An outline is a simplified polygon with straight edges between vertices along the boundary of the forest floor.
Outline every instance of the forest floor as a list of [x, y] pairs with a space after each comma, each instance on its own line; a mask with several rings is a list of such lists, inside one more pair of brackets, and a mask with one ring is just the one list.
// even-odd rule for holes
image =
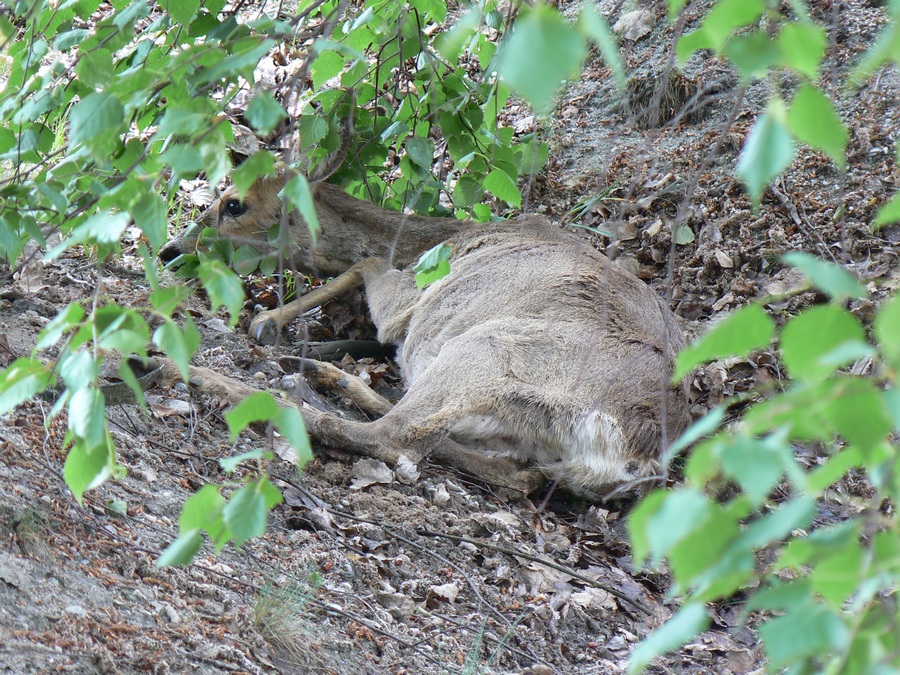
[[[637, 643], [678, 608], [667, 596], [667, 574], [632, 570], [623, 509], [609, 504], [591, 505], [557, 496], [513, 500], [444, 467], [423, 461], [416, 480], [322, 448], [299, 475], [291, 463], [277, 458], [269, 468], [286, 501], [273, 511], [266, 536], [216, 556], [208, 545], [190, 567], [157, 569], [153, 562], [176, 535], [180, 506], [200, 485], [229, 482], [217, 460], [270, 442], [251, 430], [232, 443], [218, 402], [176, 388], [148, 392], [149, 416], [135, 406], [115, 406], [108, 416], [127, 476], [89, 492], [80, 508], [62, 481], [64, 414], [47, 422], [52, 402], [35, 399], [0, 422], [0, 672], [153, 673], [621, 673]], [[585, 234], [666, 298], [691, 336], [747, 301], [777, 295], [767, 307], [780, 318], [818, 300], [814, 292], [782, 298], [801, 279], [779, 261], [784, 251], [803, 250], [840, 263], [867, 284], [871, 299], [852, 303], [851, 310], [867, 324], [881, 300], [897, 288], [900, 227], [869, 228], [874, 212], [900, 185], [894, 150], [900, 134], [900, 78], [888, 70], [857, 89], [844, 86], [845, 76], [887, 20], [883, 3], [847, 0], [841, 3], [810, 3], [814, 16], [833, 33], [822, 78], [851, 133], [847, 171], [842, 175], [820, 154], [802, 149], [786, 174], [767, 190], [756, 213], [733, 173], [736, 155], [769, 93], [764, 82], [744, 90], [723, 60], [696, 54], [681, 74], [668, 75], [673, 33], [662, 2], [647, 3], [646, 33], [623, 42], [630, 96], [624, 104], [599, 56], [592, 56], [580, 81], [566, 89], [551, 123], [532, 118], [522, 106], [510, 105], [502, 119], [520, 134], [536, 130], [551, 143], [551, 162], [527, 187], [527, 207], [558, 221], [589, 198], [603, 195], [579, 215], [577, 223], [607, 230], [612, 236]], [[68, 303], [102, 293], [124, 306], [146, 306], [149, 292], [134, 249], [126, 246], [120, 258], [102, 268], [76, 251], [48, 263], [38, 259], [0, 286], [0, 366], [30, 352], [42, 327]], [[356, 322], [360, 299], [329, 305], [304, 330], [294, 326], [278, 349], [254, 345], [245, 334], [250, 308], [235, 331], [196, 296], [185, 307], [201, 328], [203, 344], [194, 362], [261, 386], [294, 385], [287, 360], [310, 330], [354, 338], [367, 329]], [[749, 673], [764, 667], [752, 621], [742, 624], [739, 606], [712, 605], [712, 628], [674, 654], [657, 661], [650, 672]], [[782, 378], [774, 353], [700, 367], [691, 377], [693, 411], [698, 417], [725, 397]], [[817, 523], [832, 522], [856, 511], [869, 489], [864, 477], [854, 475], [837, 484], [820, 506]], [[400, 379], [391, 361], [344, 362], [396, 397]], [[669, 224], [679, 211], [692, 234], [673, 248]], [[626, 11], [606, 0], [599, 7], [614, 25]], [[797, 449], [811, 466], [819, 459], [812, 450]]]

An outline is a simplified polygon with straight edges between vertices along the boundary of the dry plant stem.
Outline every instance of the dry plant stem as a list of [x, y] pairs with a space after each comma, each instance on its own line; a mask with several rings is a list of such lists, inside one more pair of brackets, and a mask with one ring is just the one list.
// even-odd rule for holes
[[[784, 192], [783, 192], [773, 183], [770, 187], [771, 191], [782, 204], [788, 212], [791, 221], [804, 232], [809, 239], [815, 239], [823, 252], [828, 255], [835, 264], [840, 264], [818, 232], [806, 222], [800, 215], [797, 208]], [[781, 182], [783, 187], [783, 180]]]

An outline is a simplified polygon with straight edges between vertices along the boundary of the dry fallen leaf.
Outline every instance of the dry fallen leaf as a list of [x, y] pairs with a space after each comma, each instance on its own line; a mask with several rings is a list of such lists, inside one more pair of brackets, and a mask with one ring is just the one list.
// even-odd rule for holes
[[401, 593], [397, 593], [381, 592], [376, 595], [377, 600], [382, 606], [386, 608], [392, 617], [397, 620], [402, 620], [407, 618], [413, 614], [415, 610], [415, 604], [413, 600], [407, 596]]
[[189, 402], [178, 399], [167, 399], [156, 403], [151, 403], [149, 407], [151, 411], [157, 418], [162, 419], [170, 416], [181, 415], [189, 415], [194, 411], [193, 406]]
[[393, 480], [393, 472], [383, 461], [365, 458], [356, 462], [353, 467], [352, 473], [353, 479], [349, 488], [355, 490], [360, 490], [374, 484], [390, 484]]
[[400, 482], [407, 484], [415, 484], [418, 480], [420, 474], [416, 464], [409, 459], [405, 454], [401, 454], [394, 468], [397, 477]]
[[431, 596], [440, 598], [450, 603], [454, 603], [459, 593], [459, 587], [453, 582], [450, 583], [434, 586], [429, 589], [429, 593]]

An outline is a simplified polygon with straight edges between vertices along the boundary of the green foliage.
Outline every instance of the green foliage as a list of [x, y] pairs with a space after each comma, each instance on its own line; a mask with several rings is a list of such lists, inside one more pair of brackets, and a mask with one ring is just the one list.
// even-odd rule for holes
[[[742, 178], [754, 202], [758, 202], [765, 187], [788, 167], [795, 155], [795, 141], [825, 153], [841, 169], [845, 168], [849, 132], [837, 113], [831, 100], [816, 84], [827, 46], [826, 31], [811, 20], [802, 3], [790, 3], [790, 12], [760, 0], [718, 0], [708, 12], [698, 28], [684, 35], [677, 43], [676, 52], [681, 66], [697, 51], [711, 49], [725, 56], [736, 69], [745, 84], [760, 78], [769, 78], [774, 94], [767, 110], [757, 121], [747, 137], [736, 168], [737, 175]], [[857, 83], [887, 61], [900, 62], [900, 36], [896, 21], [889, 24], [882, 39], [868, 54], [851, 79]], [[785, 87], [779, 73], [784, 71], [801, 84], [792, 92], [781, 92]], [[670, 14], [678, 13], [683, 3], [669, 0]], [[786, 108], [781, 98], [793, 97], [790, 108]], [[896, 216], [881, 215], [876, 225]], [[900, 14], [894, 1], [894, 15]]]
[[[0, 255], [15, 264], [29, 238], [45, 245], [45, 232], [58, 231], [62, 241], [46, 253], [52, 259], [79, 245], [102, 261], [116, 255], [132, 221], [143, 233], [150, 248], [141, 247], [152, 291], [148, 307], [126, 309], [100, 303], [71, 305], [44, 329], [33, 357], [18, 360], [0, 375], [0, 411], [6, 412], [60, 380], [64, 386], [51, 414], [67, 409], [69, 454], [64, 475], [77, 497], [118, 472], [98, 377], [106, 358], [121, 358], [120, 373], [144, 405], [137, 379], [124, 357], [145, 355], [151, 336], [148, 320], [154, 316], [153, 343], [173, 359], [185, 379], [200, 336], [191, 318], [176, 322], [172, 314], [191, 291], [183, 285], [161, 288], [151, 257], [167, 240], [166, 203], [160, 193], [202, 173], [215, 184], [233, 168], [227, 145], [235, 136], [225, 108], [242, 88], [253, 92], [243, 116], [258, 134], [299, 129], [304, 156], [293, 160], [314, 165], [339, 149], [341, 120], [353, 120], [352, 159], [335, 177], [353, 193], [373, 197], [387, 207], [446, 215], [441, 193], [460, 211], [487, 220], [491, 210], [479, 203], [486, 190], [508, 205], [521, 206], [520, 177], [540, 170], [548, 156], [548, 145], [533, 136], [517, 139], [511, 129], [499, 127], [496, 116], [508, 97], [507, 87], [491, 76], [496, 47], [487, 32], [510, 33], [498, 11], [472, 11], [458, 28], [438, 36], [439, 48], [456, 52], [445, 62], [420, 30], [431, 21], [444, 21], [447, 9], [443, 0], [386, 3], [370, 0], [338, 17], [333, 3], [309, 6], [292, 23], [264, 18], [248, 24], [226, 10], [222, 0], [155, 3], [116, 3], [97, 20], [97, 2], [38, 2], [11, 4], [0, 23], [6, 41], [7, 77], [0, 98], [0, 156], [16, 166], [0, 187]], [[230, 268], [275, 270], [276, 260], [203, 234], [203, 253], [183, 256], [181, 274], [198, 276], [215, 310], [225, 306], [234, 326], [244, 300], [242, 285]], [[300, 92], [303, 109], [297, 121], [289, 119], [276, 94], [256, 81], [259, 61], [292, 31], [314, 38], [307, 62], [314, 89]], [[234, 432], [252, 421], [269, 420], [306, 460], [311, 453], [299, 412], [255, 398], [235, 411]], [[226, 513], [236, 543], [259, 530], [258, 496], [267, 490], [261, 482], [256, 493], [238, 492]], [[281, 193], [290, 208], [299, 208], [315, 237], [318, 227], [308, 180], [298, 173]], [[231, 173], [242, 196], [258, 177], [275, 173], [275, 157], [259, 151]], [[172, 560], [186, 560], [199, 546], [193, 528], [185, 528]], [[375, 171], [391, 156], [399, 157], [399, 176], [388, 184]], [[569, 30], [554, 11], [540, 10], [541, 20], [555, 25], [557, 38]], [[52, 369], [37, 359], [37, 350], [55, 347], [60, 352]], [[585, 33], [601, 34], [604, 24], [596, 19]], [[445, 138], [445, 152], [437, 153], [433, 137]], [[474, 56], [477, 73], [457, 56]]]
[[[668, 563], [674, 592], [687, 596], [683, 610], [636, 650], [631, 669], [637, 673], [659, 654], [685, 643], [706, 626], [702, 603], [745, 594], [746, 612], [763, 612], [755, 616], [771, 667], [804, 672], [870, 672], [890, 666], [896, 654], [896, 637], [862, 628], [889, 625], [897, 618], [891, 598], [900, 583], [897, 551], [900, 532], [896, 518], [884, 520], [873, 507], [848, 521], [820, 526], [807, 537], [817, 512], [817, 500], [851, 468], [865, 467], [875, 489], [872, 506], [900, 498], [897, 464], [900, 449], [890, 434], [900, 427], [896, 361], [900, 343], [900, 306], [896, 297], [882, 306], [875, 321], [877, 348], [867, 343], [865, 331], [856, 319], [838, 304], [814, 306], [787, 320], [778, 335], [782, 359], [793, 381], [784, 391], [750, 406], [741, 423], [699, 442], [686, 461], [684, 486], [672, 491], [654, 490], [633, 512], [629, 521], [635, 565]], [[764, 347], [772, 338], [773, 323], [758, 305], [750, 305], [732, 314], [679, 357], [677, 373], [700, 362]], [[838, 267], [794, 253], [786, 258], [837, 301], [863, 293], [858, 283]], [[795, 457], [793, 444], [815, 440], [830, 450], [824, 463], [808, 474]], [[689, 429], [679, 448], [712, 432], [721, 425], [721, 407]], [[841, 369], [861, 357], [873, 358], [874, 379], [850, 375]], [[725, 501], [713, 497], [730, 485]], [[763, 551], [768, 564], [760, 566], [756, 556]]]
[[413, 269], [416, 273], [415, 280], [417, 287], [421, 289], [430, 284], [446, 276], [450, 271], [450, 265], [449, 260], [453, 252], [452, 246], [446, 243], [441, 243], [422, 254]]

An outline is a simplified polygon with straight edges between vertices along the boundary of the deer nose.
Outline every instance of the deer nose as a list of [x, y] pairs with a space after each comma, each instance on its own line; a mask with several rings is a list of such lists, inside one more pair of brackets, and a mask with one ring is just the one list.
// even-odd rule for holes
[[159, 252], [158, 256], [163, 262], [167, 264], [171, 262], [183, 253], [180, 246], [179, 242], [175, 241], [171, 241], [166, 244]]

